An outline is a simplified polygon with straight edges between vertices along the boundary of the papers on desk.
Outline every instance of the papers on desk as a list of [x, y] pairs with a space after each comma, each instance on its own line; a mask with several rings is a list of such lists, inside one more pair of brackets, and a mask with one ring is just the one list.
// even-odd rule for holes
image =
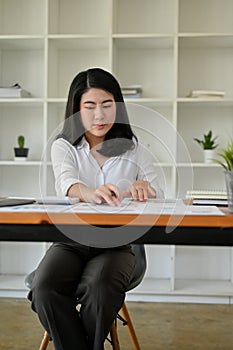
[[101, 214], [105, 213], [118, 214], [147, 214], [158, 215], [162, 214], [167, 215], [224, 215], [223, 212], [214, 206], [201, 206], [185, 205], [183, 200], [164, 200], [150, 199], [146, 202], [139, 202], [133, 201], [128, 198], [124, 198], [120, 206], [116, 207], [111, 207], [105, 204], [97, 205], [92, 204], [88, 203], [80, 203], [76, 205], [69, 207], [68, 212], [89, 213], [97, 213]]
[[177, 215], [181, 216], [188, 215], [208, 215], [221, 216], [225, 214], [216, 206], [201, 206], [185, 205], [182, 199], [174, 200], [150, 199], [146, 202], [137, 202], [133, 201], [129, 198], [124, 198], [120, 206], [116, 207], [112, 207], [106, 204], [97, 205], [83, 202], [68, 205], [66, 204], [34, 204], [0, 208], [0, 212], [6, 211], [21, 212], [45, 212], [52, 213], [56, 212], [65, 213], [75, 213], [116, 214], [132, 214], [173, 215]]

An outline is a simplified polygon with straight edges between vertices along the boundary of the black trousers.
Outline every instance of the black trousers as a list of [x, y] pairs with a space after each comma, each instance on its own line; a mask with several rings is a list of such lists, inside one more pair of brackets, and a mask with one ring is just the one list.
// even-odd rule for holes
[[[104, 350], [104, 343], [115, 317], [123, 304], [127, 287], [135, 265], [135, 258], [129, 246], [106, 249], [86, 247], [75, 243], [55, 243], [49, 248], [36, 271], [31, 290], [28, 297], [32, 302], [32, 309], [37, 312], [39, 318], [42, 324], [53, 340], [55, 349], [60, 350]], [[80, 311], [76, 309], [77, 303], [81, 304]]]

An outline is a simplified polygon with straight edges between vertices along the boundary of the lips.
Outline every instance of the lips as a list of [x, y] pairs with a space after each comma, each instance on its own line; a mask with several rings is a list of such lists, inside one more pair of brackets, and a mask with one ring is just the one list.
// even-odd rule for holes
[[105, 124], [97, 124], [99, 125], [95, 125], [95, 126], [98, 130], [102, 130], [105, 126]]

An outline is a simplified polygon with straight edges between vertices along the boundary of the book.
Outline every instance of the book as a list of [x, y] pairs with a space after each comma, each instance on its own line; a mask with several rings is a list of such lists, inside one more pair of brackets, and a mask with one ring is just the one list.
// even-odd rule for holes
[[188, 97], [195, 98], [223, 98], [225, 96], [225, 92], [224, 91], [210, 90], [192, 90], [188, 96]]
[[31, 97], [31, 93], [23, 89], [20, 85], [16, 83], [16, 84], [13, 85], [8, 87], [0, 86], [0, 98], [12, 98]]
[[141, 85], [125, 85], [127, 86], [122, 86], [121, 89], [122, 95], [126, 98], [140, 98], [142, 93], [142, 89]]
[[191, 200], [193, 205], [210, 205], [223, 206], [227, 206], [228, 204], [227, 196], [227, 192], [223, 190], [188, 190], [186, 193], [186, 199], [187, 199]]

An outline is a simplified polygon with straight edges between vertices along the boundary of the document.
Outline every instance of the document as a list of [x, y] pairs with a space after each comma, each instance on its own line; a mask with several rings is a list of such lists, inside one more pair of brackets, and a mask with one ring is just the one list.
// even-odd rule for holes
[[148, 201], [144, 202], [133, 201], [131, 198], [124, 198], [120, 206], [112, 207], [106, 204], [99, 204], [101, 205], [86, 203], [79, 203], [68, 208], [66, 212], [83, 213], [92, 213], [99, 214], [107, 213], [114, 214], [133, 214], [168, 215], [215, 215], [219, 216], [225, 215], [218, 207], [214, 206], [200, 206], [188, 205], [184, 204], [183, 199], [164, 199], [149, 199]]
[[31, 204], [18, 206], [4, 207], [0, 208], [0, 212], [40, 212], [46, 212], [51, 213], [55, 212], [66, 213], [77, 213], [110, 214], [130, 214], [161, 215], [177, 215], [181, 216], [188, 215], [211, 215], [220, 216], [225, 215], [217, 206], [205, 206], [185, 205], [182, 199], [164, 199], [150, 199], [145, 202], [134, 201], [130, 198], [124, 198], [120, 206], [113, 207], [106, 204], [94, 204], [81, 202], [74, 204], [66, 205], [68, 204]]

